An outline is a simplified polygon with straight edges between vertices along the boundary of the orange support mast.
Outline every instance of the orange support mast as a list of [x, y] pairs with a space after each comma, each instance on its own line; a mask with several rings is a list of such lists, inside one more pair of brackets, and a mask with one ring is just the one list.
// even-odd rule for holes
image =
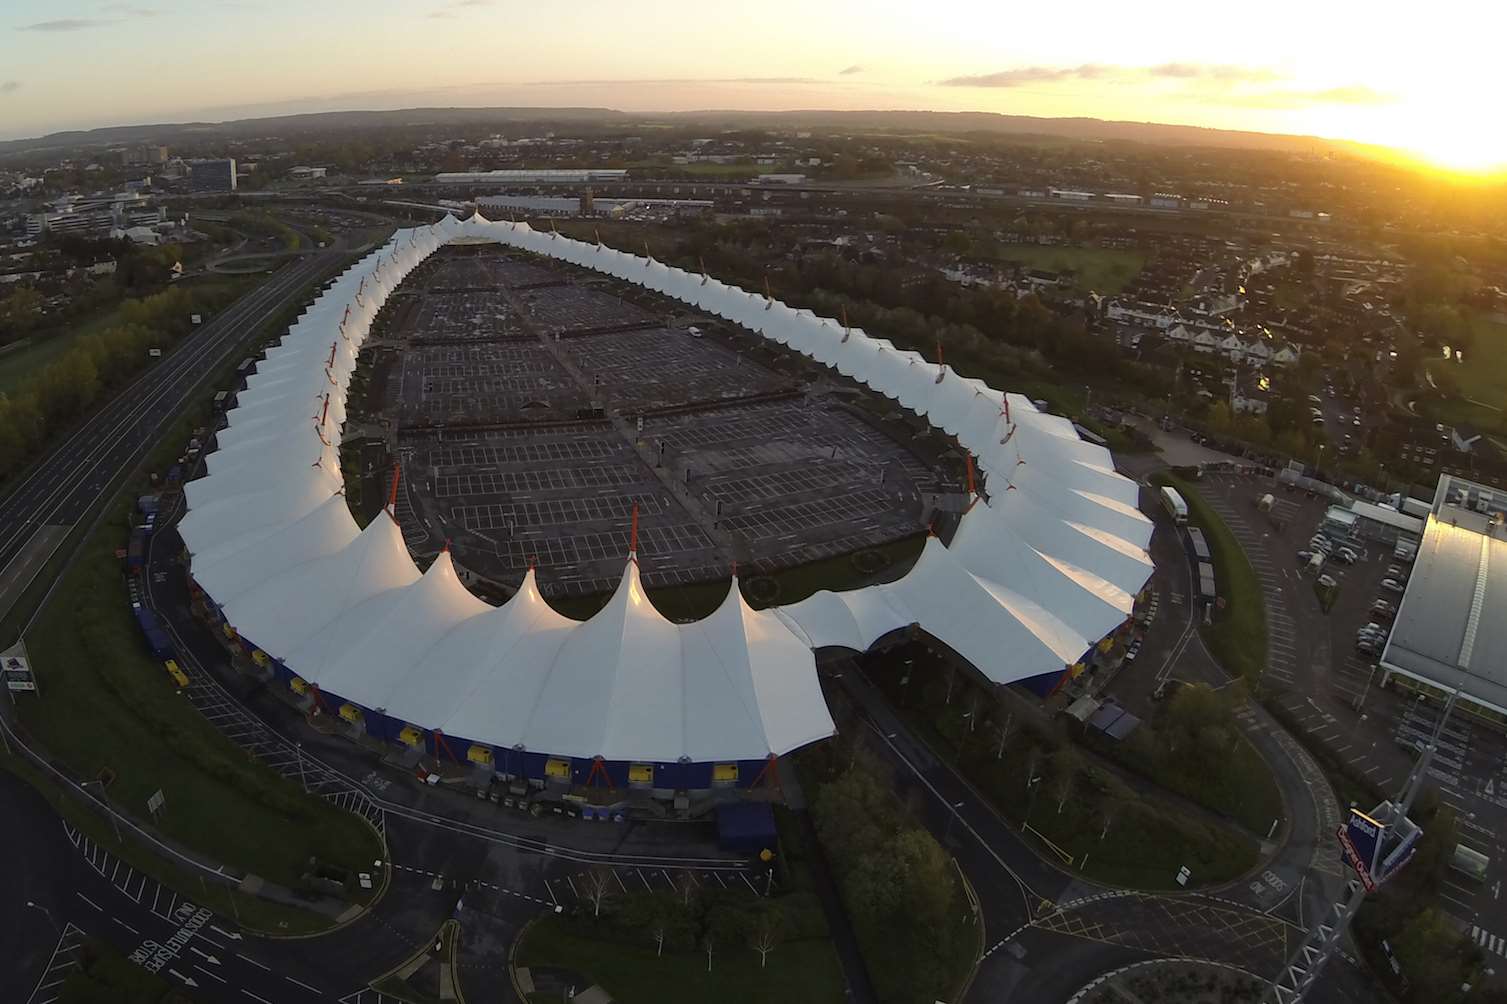
[[775, 754], [770, 753], [763, 768], [749, 787], [757, 787], [761, 781], [768, 777], [771, 787], [783, 797], [783, 788], [780, 780], [778, 768], [778, 758]]
[[635, 503], [632, 509], [630, 531], [630, 539], [629, 560], [636, 561], [637, 552], [638, 530], [638, 505]]
[[400, 465], [395, 463], [393, 469], [393, 473], [389, 495], [387, 510], [391, 518], [396, 522], [395, 509], [398, 496], [399, 483], [400, 479]]
[[596, 781], [600, 777], [605, 786], [609, 788], [614, 787], [605, 765], [605, 760], [600, 754], [593, 758], [591, 769], [585, 782], [588, 787], [594, 786]]

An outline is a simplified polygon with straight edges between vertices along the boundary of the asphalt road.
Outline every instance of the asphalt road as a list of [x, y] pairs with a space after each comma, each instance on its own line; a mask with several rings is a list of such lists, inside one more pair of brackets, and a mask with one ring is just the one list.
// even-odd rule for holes
[[[34, 466], [0, 503], [0, 581], [29, 580], [46, 564], [49, 550], [26, 547], [40, 528], [51, 526], [73, 526], [83, 518], [105, 490], [149, 449], [161, 429], [186, 406], [200, 380], [240, 349], [244, 340], [260, 324], [302, 298], [309, 284], [343, 258], [343, 252], [331, 251], [312, 255], [283, 269], [210, 320], [89, 419]], [[20, 590], [7, 593], [12, 604]]]

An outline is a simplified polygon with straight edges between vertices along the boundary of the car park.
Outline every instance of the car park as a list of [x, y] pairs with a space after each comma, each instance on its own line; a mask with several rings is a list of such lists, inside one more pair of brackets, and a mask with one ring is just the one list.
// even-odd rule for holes
[[1384, 578], [1379, 584], [1381, 589], [1391, 592], [1401, 593], [1404, 589], [1403, 584], [1392, 578]]

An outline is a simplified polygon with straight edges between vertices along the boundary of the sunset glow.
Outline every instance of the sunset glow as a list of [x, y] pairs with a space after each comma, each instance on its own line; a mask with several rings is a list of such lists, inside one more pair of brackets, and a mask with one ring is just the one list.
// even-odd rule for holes
[[[755, 8], [706, 7], [677, 0], [653, 0], [630, 8], [587, 0], [569, 8], [472, 0], [295, 3], [277, 0], [251, 7], [146, 1], [139, 5], [19, 0], [6, 6], [0, 28], [0, 135], [10, 138], [105, 124], [242, 117], [319, 110], [449, 105], [591, 105], [631, 111], [829, 108], [972, 110], [1039, 116], [1081, 116], [1308, 135], [1386, 145], [1447, 168], [1478, 171], [1507, 166], [1507, 138], [1482, 104], [1501, 92], [1499, 60], [1490, 48], [1501, 38], [1507, 13], [1493, 5], [1441, 0], [1426, 21], [1398, 3], [1373, 4], [1361, 18], [1347, 5], [1276, 0], [1255, 17], [1180, 0], [1145, 9], [1105, 3], [1082, 4], [1066, 26], [1060, 9], [965, 0], [874, 7], [852, 0], [772, 0]], [[93, 68], [87, 76], [68, 71], [78, 60]], [[147, 51], [173, 55], [143, 63]]]

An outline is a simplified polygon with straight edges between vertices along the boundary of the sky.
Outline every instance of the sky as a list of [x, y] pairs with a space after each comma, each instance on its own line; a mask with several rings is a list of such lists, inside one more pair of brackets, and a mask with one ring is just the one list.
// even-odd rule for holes
[[568, 3], [470, 0], [142, 0], [138, 3], [8, 0], [0, 4], [0, 139], [114, 124], [223, 119], [308, 111], [444, 105], [600, 106], [632, 111], [715, 109], [935, 109], [1149, 121], [1324, 136], [1393, 146], [1456, 170], [1507, 167], [1507, 130], [1500, 126], [1507, 86], [1500, 46], [1507, 29], [1507, 6], [1492, 0], [1438, 0], [1426, 5], [1395, 0], [1269, 0], [1257, 6], [1175, 0], [1012, 3], [1007, 0], [765, 0], [747, 4], [713, 0], [572, 0]]

